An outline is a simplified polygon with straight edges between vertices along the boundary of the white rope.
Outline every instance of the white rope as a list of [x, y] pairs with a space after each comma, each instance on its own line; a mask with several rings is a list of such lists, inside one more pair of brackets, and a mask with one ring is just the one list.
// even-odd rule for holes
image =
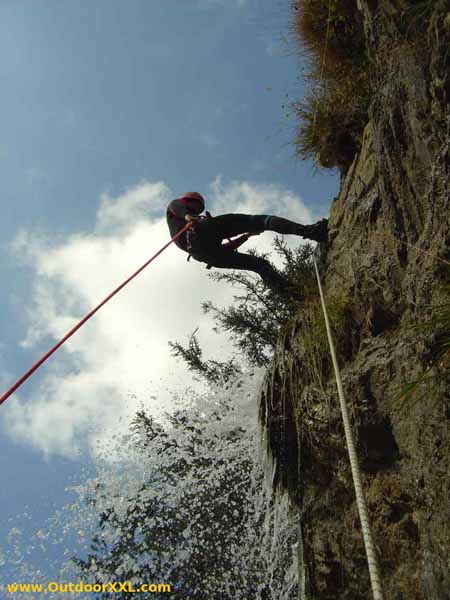
[[347, 445], [353, 479], [359, 515], [360, 519], [368, 565], [373, 595], [374, 600], [383, 600], [383, 595], [377, 559], [372, 537], [365, 500], [362, 488], [360, 471], [351, 428], [349, 416], [346, 403], [344, 396], [342, 383], [333, 340], [326, 306], [323, 292], [315, 256], [313, 255], [314, 264], [320, 295], [330, 349], [336, 380]]
[[[356, 452], [353, 437], [338, 364], [322, 287], [315, 256], [313, 253], [313, 259], [320, 295], [330, 349], [336, 380], [347, 445], [359, 514], [363, 536], [373, 596], [374, 600], [384, 600], [381, 583], [381, 579], [368, 516], [367, 508], [362, 488], [360, 471]], [[328, 13], [324, 52], [322, 57], [319, 82], [322, 83], [328, 45], [330, 29], [331, 1], [328, 0]], [[316, 103], [314, 114], [312, 136], [314, 136], [316, 127], [318, 111], [318, 104]], [[361, 0], [357, 0], [358, 9], [362, 11]]]

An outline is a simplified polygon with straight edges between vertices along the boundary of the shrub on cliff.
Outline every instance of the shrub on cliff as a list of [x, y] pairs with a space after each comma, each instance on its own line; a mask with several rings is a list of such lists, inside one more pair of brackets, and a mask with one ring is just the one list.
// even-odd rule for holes
[[293, 3], [293, 36], [296, 44], [309, 57], [309, 68], [306, 79], [309, 90], [304, 99], [292, 104], [292, 111], [299, 122], [298, 133], [295, 141], [296, 153], [302, 159], [314, 159], [318, 165], [327, 168], [338, 167], [342, 172], [347, 169], [359, 147], [363, 129], [367, 121], [369, 94], [368, 62], [366, 53], [362, 21], [355, 0], [298, 0]]
[[[228, 331], [241, 357], [251, 366], [263, 367], [268, 365], [277, 341], [279, 329], [297, 312], [302, 297], [308, 296], [308, 291], [315, 285], [314, 274], [311, 258], [312, 250], [311, 245], [300, 245], [294, 250], [289, 249], [281, 239], [276, 238], [274, 244], [275, 251], [282, 256], [284, 264], [282, 272], [292, 284], [293, 298], [289, 300], [282, 297], [267, 286], [259, 277], [240, 271], [214, 272], [209, 276], [216, 281], [225, 281], [241, 290], [234, 297], [232, 306], [221, 308], [208, 301], [203, 303], [202, 307], [205, 313], [211, 313], [216, 324], [215, 330]], [[191, 335], [186, 346], [178, 342], [169, 342], [173, 354], [185, 361], [191, 371], [211, 383], [226, 381], [241, 370], [239, 364], [234, 360], [224, 362], [211, 360], [204, 361], [195, 330]]]

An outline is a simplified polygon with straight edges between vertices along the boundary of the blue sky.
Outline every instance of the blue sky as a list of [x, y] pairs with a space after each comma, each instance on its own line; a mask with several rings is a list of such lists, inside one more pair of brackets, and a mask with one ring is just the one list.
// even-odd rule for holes
[[[306, 221], [325, 216], [339, 185], [336, 174], [313, 175], [312, 166], [293, 159], [294, 122], [286, 117], [282, 104], [302, 96], [301, 59], [282, 39], [289, 30], [289, 2], [262, 0], [100, 0], [81, 2], [63, 0], [3, 1], [0, 5], [0, 72], [2, 95], [0, 158], [2, 201], [0, 272], [1, 288], [0, 382], [5, 390], [80, 317], [160, 247], [168, 237], [163, 218], [165, 203], [183, 191], [200, 190], [210, 201], [213, 212], [271, 212]], [[0, 534], [10, 527], [6, 519], [31, 507], [31, 527], [39, 528], [42, 518], [65, 500], [64, 487], [95, 454], [96, 439], [104, 441], [117, 426], [112, 420], [156, 393], [161, 411], [168, 405], [167, 388], [187, 382], [187, 373], [167, 355], [167, 340], [184, 339], [200, 323], [206, 350], [218, 351], [227, 344], [213, 337], [198, 308], [201, 299], [230, 300], [229, 290], [212, 285], [201, 265], [188, 264], [172, 247], [153, 272], [118, 299], [92, 324], [0, 408], [3, 413], [0, 447], [0, 467], [7, 485], [0, 488], [0, 504], [3, 516]], [[259, 246], [269, 248], [270, 235]]]

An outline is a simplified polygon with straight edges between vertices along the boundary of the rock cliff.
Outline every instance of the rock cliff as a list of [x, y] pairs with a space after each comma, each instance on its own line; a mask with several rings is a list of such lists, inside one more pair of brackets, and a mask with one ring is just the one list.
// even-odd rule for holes
[[[440, 378], [421, 385], [411, 396], [402, 396], [405, 386], [428, 372], [434, 337], [419, 327], [428, 319], [430, 306], [442, 302], [441, 283], [450, 281], [450, 117], [450, 5], [448, 1], [358, 0], [370, 59], [371, 102], [361, 147], [341, 181], [340, 193], [331, 204], [329, 241], [322, 258], [322, 279], [331, 311], [346, 397], [352, 417], [374, 537], [379, 556], [386, 599], [403, 600], [450, 600], [450, 378]], [[275, 488], [288, 491], [301, 510], [305, 597], [319, 600], [371, 598], [369, 579], [334, 380], [320, 317], [320, 308], [316, 297], [310, 299], [282, 333], [260, 405], [270, 452], [276, 460]]]

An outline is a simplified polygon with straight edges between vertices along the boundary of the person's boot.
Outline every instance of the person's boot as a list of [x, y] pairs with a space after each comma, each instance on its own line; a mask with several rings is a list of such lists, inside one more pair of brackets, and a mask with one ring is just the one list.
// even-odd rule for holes
[[265, 229], [282, 234], [291, 234], [298, 235], [316, 242], [323, 242], [327, 241], [328, 231], [327, 227], [328, 223], [328, 219], [323, 219], [315, 224], [309, 225], [302, 225], [281, 217], [273, 216], [267, 216], [264, 222]]
[[301, 231], [300, 235], [306, 238], [320, 243], [326, 242], [328, 238], [328, 220], [324, 218], [316, 223], [311, 225], [301, 225]]
[[281, 234], [288, 234], [301, 235], [300, 230], [303, 226], [297, 223], [281, 217], [275, 216], [266, 216], [264, 220], [264, 230], [269, 230]]

